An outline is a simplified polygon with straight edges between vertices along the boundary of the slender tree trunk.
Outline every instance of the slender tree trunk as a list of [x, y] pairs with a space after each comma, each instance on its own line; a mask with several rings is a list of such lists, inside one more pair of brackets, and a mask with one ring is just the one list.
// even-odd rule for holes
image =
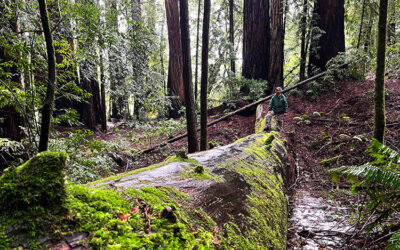
[[[169, 116], [172, 118], [176, 118], [180, 116], [178, 112], [182, 104], [185, 104], [185, 95], [183, 79], [182, 71], [183, 65], [182, 53], [181, 32], [179, 21], [179, 13], [178, 0], [165, 0], [166, 14], [168, 31], [169, 51], [168, 79], [167, 83], [168, 94], [172, 99], [172, 105]], [[174, 98], [174, 96], [178, 96], [178, 99]]]
[[190, 44], [189, 23], [188, 0], [180, 0], [180, 15], [181, 37], [182, 47], [183, 69], [183, 77], [185, 94], [186, 108], [187, 127], [188, 139], [188, 152], [190, 153], [198, 151], [198, 145], [196, 127], [196, 123], [195, 108], [194, 103], [192, 82], [191, 61]]
[[301, 43], [300, 62], [300, 81], [303, 81], [305, 78], [306, 60], [307, 56], [306, 43], [307, 21], [308, 13], [308, 2], [307, 0], [303, 0], [303, 10], [301, 18], [300, 26], [301, 32]]
[[371, 43], [371, 36], [372, 28], [374, 20], [374, 13], [372, 9], [372, 5], [371, 7], [369, 4], [370, 14], [369, 23], [368, 21], [366, 32], [365, 31], [366, 37], [364, 43], [364, 52], [367, 52]]
[[274, 90], [277, 86], [282, 86], [283, 76], [283, 35], [284, 31], [283, 26], [283, 0], [271, 0], [271, 34], [270, 49], [269, 74], [268, 78], [269, 82], [267, 89], [265, 92], [266, 95], [270, 95]]
[[195, 66], [195, 101], [197, 101], [198, 97], [198, 63], [199, 45], [199, 34], [200, 20], [201, 0], [199, 0], [198, 3], [197, 21], [197, 25], [196, 42], [196, 56], [195, 61], [196, 59]]
[[235, 59], [234, 36], [234, 0], [229, 0], [229, 32], [230, 42], [232, 47], [231, 52], [231, 61], [230, 59], [231, 66], [231, 70], [235, 75], [236, 70], [235, 65]]
[[106, 107], [106, 102], [105, 97], [106, 99], [105, 90], [105, 83], [103, 58], [101, 54], [100, 57], [100, 61], [101, 87], [101, 123], [102, 131], [105, 132], [107, 131]]
[[[269, 10], [269, 0], [244, 0], [244, 7], [243, 36], [243, 66], [242, 73], [243, 77], [250, 79], [264, 80], [268, 80], [270, 49], [270, 33]], [[246, 94], [246, 89], [243, 89], [241, 93]]]
[[362, 28], [364, 20], [365, 6], [365, 0], [363, 0], [362, 5], [361, 21], [360, 22], [359, 33], [357, 43], [357, 49], [359, 49], [361, 40], [362, 32]]
[[344, 0], [317, 0], [314, 6], [313, 17], [314, 21], [319, 29], [323, 30], [325, 33], [319, 37], [320, 34], [312, 34], [313, 38], [318, 37], [311, 43], [312, 49], [316, 51], [315, 53], [310, 53], [308, 73], [308, 77], [317, 71], [326, 71], [326, 63], [332, 58], [338, 55], [339, 52], [345, 52], [344, 19]]
[[40, 136], [39, 147], [39, 152], [46, 151], [48, 147], [49, 134], [50, 128], [51, 117], [53, 109], [55, 89], [56, 83], [56, 72], [55, 53], [54, 49], [52, 36], [50, 28], [48, 15], [47, 11], [46, 0], [38, 0], [39, 4], [41, 20], [46, 43], [47, 52], [48, 60], [48, 80], [46, 94], [42, 111], [42, 119]]
[[202, 58], [201, 81], [201, 125], [200, 146], [200, 150], [207, 150], [208, 139], [207, 122], [207, 104], [208, 82], [208, 65], [209, 43], [209, 35], [210, 13], [210, 4], [211, 6], [210, 0], [204, 0], [204, 14], [203, 23], [202, 46]]
[[391, 14], [388, 22], [387, 33], [387, 44], [390, 45], [394, 45], [396, 42], [396, 22], [398, 18], [397, 19], [396, 10], [396, 1], [394, 0], [391, 1], [392, 14]]
[[376, 70], [375, 91], [374, 101], [375, 100], [374, 136], [379, 142], [383, 143], [386, 123], [385, 110], [385, 86], [384, 82], [385, 60], [386, 46], [387, 14], [388, 0], [381, 0], [379, 8], [378, 40], [377, 47], [377, 66]]

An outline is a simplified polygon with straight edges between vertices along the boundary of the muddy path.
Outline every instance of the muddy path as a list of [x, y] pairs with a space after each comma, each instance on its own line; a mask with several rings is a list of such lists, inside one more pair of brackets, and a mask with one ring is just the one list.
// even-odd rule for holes
[[[373, 244], [359, 240], [360, 236], [355, 233], [360, 231], [359, 225], [354, 224], [357, 220], [357, 206], [360, 202], [359, 197], [351, 194], [349, 183], [334, 183], [327, 172], [333, 168], [345, 165], [357, 165], [367, 162], [369, 158], [364, 149], [370, 145], [373, 132], [373, 92], [374, 80], [369, 80], [365, 82], [338, 82], [336, 87], [321, 96], [316, 101], [304, 96], [290, 96], [288, 99], [290, 112], [285, 116], [285, 131], [289, 149], [296, 159], [298, 177], [296, 183], [292, 188], [290, 201], [291, 209], [289, 220], [288, 243], [288, 249], [383, 249], [385, 242], [383, 241]], [[385, 138], [386, 144], [396, 150], [400, 149], [400, 81], [394, 79], [386, 81], [387, 94], [386, 101], [387, 129]], [[362, 242], [361, 246], [356, 242]]]

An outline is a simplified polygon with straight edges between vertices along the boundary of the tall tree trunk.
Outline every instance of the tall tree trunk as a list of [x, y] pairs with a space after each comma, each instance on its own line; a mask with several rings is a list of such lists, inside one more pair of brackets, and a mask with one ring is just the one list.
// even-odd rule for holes
[[105, 97], [106, 99], [105, 90], [105, 83], [103, 58], [101, 54], [100, 56], [100, 61], [101, 87], [101, 123], [102, 131], [105, 132], [107, 131], [106, 108], [106, 102]]
[[374, 138], [383, 144], [386, 123], [385, 110], [385, 86], [384, 82], [385, 60], [386, 46], [387, 14], [388, 0], [381, 0], [379, 8], [379, 15], [377, 51], [377, 66], [376, 70], [375, 91], [374, 102], [375, 100], [374, 134]]
[[365, 0], [363, 0], [362, 5], [361, 21], [360, 22], [359, 33], [357, 43], [357, 47], [355, 48], [359, 49], [361, 40], [362, 32], [362, 28], [364, 20], [365, 6]]
[[230, 59], [231, 66], [231, 70], [235, 75], [236, 70], [235, 65], [235, 59], [234, 36], [234, 0], [229, 0], [229, 34], [230, 42], [232, 47], [231, 52], [231, 61]]
[[370, 14], [369, 21], [367, 25], [366, 33], [365, 31], [366, 37], [364, 43], [364, 52], [367, 52], [371, 43], [371, 36], [372, 28], [374, 20], [374, 12], [371, 5], [369, 5]]
[[169, 115], [171, 118], [175, 118], [179, 117], [178, 112], [181, 106], [181, 104], [185, 104], [185, 95], [183, 79], [182, 71], [183, 65], [182, 52], [181, 33], [179, 21], [179, 13], [178, 0], [165, 0], [167, 23], [168, 30], [169, 52], [168, 81], [167, 80], [168, 96], [178, 96], [179, 99], [172, 98], [172, 107]]
[[301, 43], [300, 62], [300, 77], [299, 75], [300, 81], [306, 80], [305, 79], [306, 59], [307, 58], [306, 41], [307, 24], [308, 10], [308, 2], [307, 0], [303, 0], [303, 9], [300, 23], [301, 37]]
[[315, 3], [313, 13], [313, 20], [318, 28], [326, 32], [320, 36], [314, 32], [312, 36], [314, 39], [311, 45], [312, 46], [311, 50], [315, 50], [315, 53], [310, 53], [308, 75], [310, 76], [317, 71], [326, 71], [326, 63], [332, 58], [338, 55], [339, 52], [345, 52], [344, 19], [344, 0], [317, 0]]
[[[270, 46], [270, 32], [269, 9], [269, 0], [244, 0], [244, 6], [243, 13], [244, 11], [243, 32], [243, 55], [242, 76], [249, 79], [264, 80], [268, 80], [269, 68]], [[248, 95], [250, 90], [248, 86], [244, 86], [241, 90], [242, 95]]]
[[397, 1], [393, 0], [391, 2], [392, 13], [390, 16], [387, 29], [387, 41], [388, 45], [394, 45], [396, 42], [396, 22], [398, 18], [397, 19], [396, 10], [396, 2]]
[[187, 128], [188, 138], [188, 152], [190, 153], [198, 151], [198, 146], [196, 126], [196, 121], [194, 101], [193, 94], [192, 82], [191, 61], [190, 45], [189, 20], [188, 4], [188, 0], [180, 0], [180, 15], [181, 37], [182, 47], [183, 69], [183, 76], [186, 107]]
[[51, 116], [53, 109], [55, 88], [56, 84], [56, 74], [55, 53], [54, 49], [52, 36], [50, 28], [49, 21], [46, 4], [46, 0], [38, 0], [39, 4], [41, 20], [46, 43], [47, 52], [48, 60], [48, 80], [46, 94], [42, 111], [42, 118], [40, 135], [39, 148], [39, 152], [46, 151], [48, 147], [49, 134], [50, 128]]
[[197, 25], [196, 40], [196, 50], [195, 67], [195, 101], [197, 101], [198, 97], [198, 63], [199, 45], [199, 34], [200, 20], [201, 0], [199, 0], [198, 3], [197, 21]]
[[270, 95], [274, 90], [277, 86], [282, 86], [283, 76], [283, 36], [284, 31], [283, 26], [283, 0], [272, 0], [271, 3], [271, 32], [270, 51], [269, 74], [268, 78], [269, 82], [268, 86], [265, 92], [266, 95]]
[[201, 121], [200, 150], [207, 150], [208, 139], [207, 122], [207, 104], [208, 82], [208, 65], [209, 43], [209, 35], [210, 13], [210, 4], [211, 6], [210, 0], [204, 0], [204, 15], [203, 22], [202, 45], [202, 58], [201, 81]]

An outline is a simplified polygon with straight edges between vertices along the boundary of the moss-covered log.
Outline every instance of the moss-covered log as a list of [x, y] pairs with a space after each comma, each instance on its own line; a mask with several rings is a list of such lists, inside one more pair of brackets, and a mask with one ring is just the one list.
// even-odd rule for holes
[[[278, 133], [260, 133], [243, 138], [232, 144], [207, 151], [191, 154], [186, 159], [171, 157], [163, 163], [127, 173], [121, 176], [112, 177], [89, 185], [98, 188], [110, 188], [110, 185], [124, 190], [128, 193], [137, 192], [132, 190], [142, 190], [146, 193], [161, 192], [168, 197], [161, 202], [166, 202], [176, 200], [177, 192], [186, 198], [175, 203], [176, 209], [181, 216], [182, 213], [191, 214], [201, 213], [200, 217], [204, 222], [199, 223], [186, 216], [176, 218], [183, 223], [188, 223], [188, 228], [199, 228], [206, 233], [214, 234], [214, 239], [217, 235], [213, 231], [218, 229], [218, 239], [208, 243], [215, 247], [247, 249], [284, 249], [286, 245], [287, 219], [287, 197], [285, 193], [285, 188], [287, 184], [287, 170], [291, 168], [289, 159], [283, 141], [281, 141]], [[195, 170], [200, 168], [204, 169], [204, 173]], [[155, 188], [149, 190], [150, 186]]]
[[[288, 203], [286, 191], [293, 167], [282, 140], [277, 132], [265, 133], [261, 132], [239, 140], [232, 144], [193, 154], [174, 156], [161, 163], [91, 183], [85, 186], [79, 185], [66, 185], [65, 201], [61, 198], [60, 203], [68, 212], [64, 217], [54, 222], [43, 233], [47, 234], [40, 241], [37, 232], [37, 225], [46, 225], [30, 218], [11, 219], [0, 215], [0, 248], [14, 247], [22, 245], [30, 247], [53, 247], [56, 241], [58, 247], [75, 247], [80, 244], [96, 249], [151, 249], [155, 248], [166, 249], [284, 249], [286, 245]], [[13, 177], [7, 173], [0, 179], [0, 183], [15, 183], [21, 188], [27, 178], [13, 178], [23, 170], [32, 171], [32, 181], [37, 180], [46, 187], [47, 182], [39, 178], [40, 164], [55, 153], [42, 153], [21, 167], [9, 170]], [[24, 238], [9, 222], [28, 221], [31, 226], [23, 229], [30, 235]], [[64, 165], [65, 158], [62, 154], [58, 161], [51, 160], [55, 165], [54, 179], [58, 182], [62, 176], [60, 170]], [[51, 198], [50, 187], [45, 196]], [[48, 174], [49, 168], [45, 168], [41, 170]], [[258, 118], [263, 119], [263, 114]]]

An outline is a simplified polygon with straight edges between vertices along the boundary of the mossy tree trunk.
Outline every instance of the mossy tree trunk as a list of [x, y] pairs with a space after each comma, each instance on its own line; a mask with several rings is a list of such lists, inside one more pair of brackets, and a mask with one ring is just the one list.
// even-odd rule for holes
[[210, 13], [210, 4], [211, 6], [210, 0], [204, 0], [204, 14], [203, 23], [202, 46], [202, 57], [201, 80], [201, 125], [200, 146], [200, 150], [206, 150], [207, 148], [208, 137], [207, 120], [207, 107], [208, 73], [208, 65], [209, 43], [209, 35]]
[[231, 51], [231, 56], [230, 54], [231, 60], [230, 59], [231, 65], [231, 70], [234, 75], [236, 71], [235, 63], [235, 59], [234, 52], [235, 54], [234, 41], [234, 2], [233, 0], [229, 0], [229, 37], [232, 48]]
[[52, 36], [49, 21], [46, 3], [46, 0], [38, 0], [39, 4], [41, 20], [46, 43], [48, 62], [48, 77], [46, 94], [42, 111], [42, 118], [40, 135], [39, 148], [39, 152], [46, 151], [48, 147], [49, 133], [50, 129], [51, 117], [53, 109], [55, 91], [56, 81], [56, 69], [55, 54]]
[[378, 40], [377, 47], [377, 63], [376, 72], [375, 87], [375, 91], [374, 102], [375, 100], [374, 136], [379, 142], [383, 143], [384, 141], [385, 125], [386, 121], [385, 112], [385, 91], [384, 78], [385, 64], [386, 42], [387, 14], [388, 0], [381, 0], [379, 8]]

